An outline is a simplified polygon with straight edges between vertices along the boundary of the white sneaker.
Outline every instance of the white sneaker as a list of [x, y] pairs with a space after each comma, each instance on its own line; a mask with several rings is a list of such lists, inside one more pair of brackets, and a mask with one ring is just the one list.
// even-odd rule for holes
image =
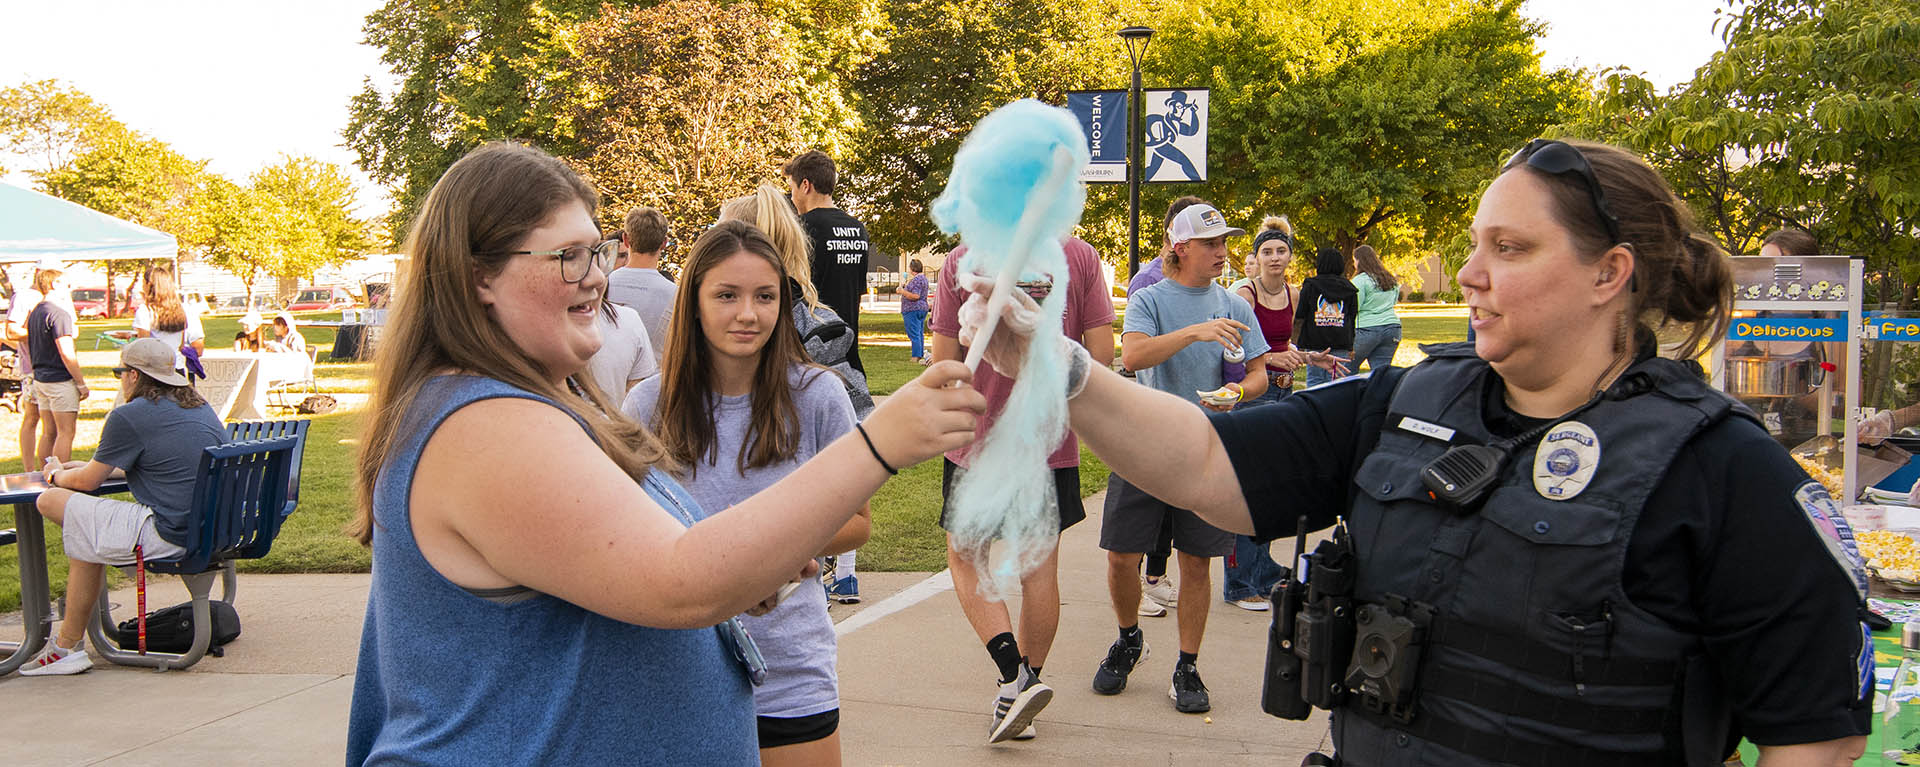
[[1230, 603], [1247, 611], [1260, 612], [1269, 611], [1271, 607], [1269, 600], [1265, 597], [1257, 595], [1238, 600], [1232, 600]]
[[50, 640], [39, 654], [18, 669], [19, 673], [24, 676], [63, 675], [79, 674], [90, 669], [93, 665], [83, 646], [84, 639], [70, 650], [62, 651], [56, 648]]
[[1012, 740], [1031, 740], [1038, 736], [1035, 724], [1029, 723], [1026, 728], [1017, 735], [1013, 736]]
[[1143, 593], [1140, 600], [1137, 612], [1140, 616], [1149, 617], [1161, 617], [1167, 614], [1167, 608], [1149, 596]]
[[1167, 607], [1177, 607], [1178, 601], [1177, 590], [1170, 578], [1164, 576], [1154, 580], [1149, 580], [1142, 575], [1143, 592], [1157, 602]]

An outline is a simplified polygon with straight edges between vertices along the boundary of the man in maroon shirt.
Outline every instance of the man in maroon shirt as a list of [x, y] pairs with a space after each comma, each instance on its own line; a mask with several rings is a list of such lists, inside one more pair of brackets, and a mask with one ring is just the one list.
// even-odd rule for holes
[[[1000, 671], [1000, 688], [989, 742], [1033, 738], [1032, 719], [1051, 698], [1052, 691], [1037, 678], [1055, 637], [1059, 616], [1057, 540], [1055, 554], [1021, 580], [1022, 605], [1017, 639], [1004, 601], [990, 600], [979, 592], [980, 576], [971, 559], [955, 549], [949, 535], [948, 560], [957, 597], [968, 620]], [[1062, 243], [1068, 267], [1067, 283], [1056, 286], [1070, 292], [1063, 315], [1062, 333], [1079, 341], [1092, 355], [1093, 364], [1110, 366], [1114, 351], [1112, 298], [1091, 245], [1071, 237]], [[966, 353], [957, 340], [960, 327], [957, 315], [968, 294], [956, 285], [964, 246], [949, 255], [939, 273], [934, 306], [932, 360], [961, 360]], [[1086, 516], [1079, 495], [1079, 448], [1077, 438], [1069, 431], [1049, 460], [1063, 531]], [[981, 415], [976, 434], [985, 435], [1004, 408], [1014, 383], [983, 361], [973, 378], [972, 386], [986, 396], [989, 409]], [[943, 497], [949, 498], [970, 461], [967, 449], [948, 453], [943, 463]], [[948, 508], [943, 507], [941, 523], [946, 528]]]

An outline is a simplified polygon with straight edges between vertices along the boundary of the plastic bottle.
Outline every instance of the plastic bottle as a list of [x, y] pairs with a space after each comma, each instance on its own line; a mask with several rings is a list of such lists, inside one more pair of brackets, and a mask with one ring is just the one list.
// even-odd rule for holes
[[1920, 765], [1920, 622], [1906, 622], [1902, 629], [1903, 656], [1890, 684], [1881, 725], [1883, 752], [1882, 765]]

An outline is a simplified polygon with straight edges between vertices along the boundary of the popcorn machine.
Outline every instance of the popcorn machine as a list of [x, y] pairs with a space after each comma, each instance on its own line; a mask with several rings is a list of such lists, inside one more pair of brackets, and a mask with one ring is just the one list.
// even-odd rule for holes
[[1842, 473], [1843, 496], [1834, 500], [1845, 505], [1858, 496], [1857, 417], [1860, 402], [1862, 261], [1844, 256], [1750, 256], [1730, 258], [1735, 286], [1734, 317], [1725, 340], [1711, 359], [1714, 383], [1758, 413], [1767, 431], [1797, 456]]

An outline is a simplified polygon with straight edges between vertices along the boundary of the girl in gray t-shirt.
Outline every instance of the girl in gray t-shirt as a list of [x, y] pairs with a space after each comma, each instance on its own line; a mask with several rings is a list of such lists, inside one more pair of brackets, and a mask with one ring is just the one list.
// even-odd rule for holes
[[[778, 481], [855, 425], [854, 412], [842, 379], [808, 360], [789, 312], [791, 283], [767, 241], [748, 239], [737, 252], [693, 252], [666, 331], [669, 355], [660, 374], [642, 381], [624, 398], [622, 412], [652, 428], [682, 468], [676, 477], [703, 509], [728, 509]], [[800, 584], [767, 614], [742, 618], [768, 664], [768, 681], [754, 690], [761, 752], [766, 763], [839, 764], [836, 646], [824, 588], [815, 581]], [[821, 553], [850, 551], [867, 541], [871, 518], [864, 510], [849, 521]]]

